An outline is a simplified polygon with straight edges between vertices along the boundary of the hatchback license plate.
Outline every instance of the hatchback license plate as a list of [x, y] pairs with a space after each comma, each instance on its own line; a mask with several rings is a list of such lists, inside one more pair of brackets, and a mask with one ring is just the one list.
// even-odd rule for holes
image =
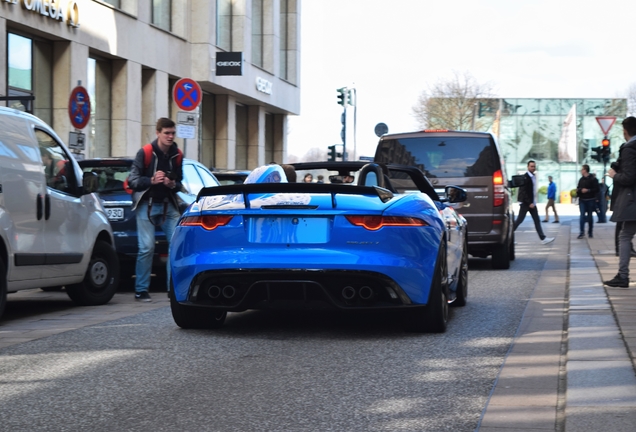
[[122, 208], [106, 208], [106, 210], [107, 216], [109, 220], [123, 220], [124, 218], [124, 209]]

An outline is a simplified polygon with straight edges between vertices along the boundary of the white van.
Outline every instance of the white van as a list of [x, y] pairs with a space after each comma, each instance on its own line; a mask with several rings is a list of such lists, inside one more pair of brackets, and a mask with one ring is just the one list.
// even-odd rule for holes
[[94, 305], [107, 303], [113, 297], [119, 282], [119, 262], [115, 252], [112, 230], [99, 198], [85, 190], [84, 183], [91, 183], [91, 174], [84, 178], [79, 165], [54, 131], [35, 116], [9, 108], [0, 107], [0, 316], [4, 310], [8, 293], [26, 289], [65, 286], [69, 297], [78, 305]]

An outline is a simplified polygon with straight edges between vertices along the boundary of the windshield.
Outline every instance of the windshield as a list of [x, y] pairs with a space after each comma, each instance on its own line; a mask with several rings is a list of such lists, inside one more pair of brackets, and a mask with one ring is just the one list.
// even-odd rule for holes
[[106, 192], [123, 191], [123, 184], [127, 177], [130, 171], [130, 167], [118, 165], [116, 166], [104, 166], [82, 167], [83, 173], [93, 173], [97, 176], [98, 182], [98, 189], [94, 191], [100, 193]]
[[442, 136], [432, 136], [428, 137], [418, 137], [389, 140], [382, 140], [374, 161], [382, 163], [393, 163], [418, 167], [429, 178], [471, 177], [476, 176], [492, 176], [495, 171], [499, 169], [496, 149], [494, 143], [488, 137]]

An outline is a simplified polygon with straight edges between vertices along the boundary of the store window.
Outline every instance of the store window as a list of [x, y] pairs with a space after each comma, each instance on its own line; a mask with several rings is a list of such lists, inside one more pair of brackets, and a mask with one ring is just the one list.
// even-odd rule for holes
[[252, 33], [251, 56], [251, 61], [253, 65], [263, 67], [264, 65], [263, 55], [264, 47], [264, 0], [252, 0]]
[[110, 61], [98, 58], [88, 57], [87, 74], [88, 81], [87, 90], [89, 94], [91, 102], [91, 113], [87, 135], [88, 154], [93, 158], [98, 157], [106, 157], [111, 156], [111, 119], [112, 67]]
[[157, 26], [167, 31], [171, 31], [171, 0], [152, 0], [152, 23]]
[[216, 45], [220, 48], [227, 51], [231, 51], [232, 45], [232, 0], [216, 0]]
[[33, 43], [32, 39], [8, 32], [7, 48], [8, 68], [7, 78], [8, 96], [16, 98], [8, 101], [7, 106], [20, 110], [33, 113], [33, 102], [34, 97], [33, 92]]

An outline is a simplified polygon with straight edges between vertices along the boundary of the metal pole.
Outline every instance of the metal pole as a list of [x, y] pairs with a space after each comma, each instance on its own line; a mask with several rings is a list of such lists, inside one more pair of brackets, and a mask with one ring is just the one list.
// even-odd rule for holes
[[345, 161], [347, 160], [346, 145], [346, 103], [343, 110], [342, 120], [343, 128], [342, 127], [343, 134], [342, 138], [343, 142], [343, 149], [342, 160]]

